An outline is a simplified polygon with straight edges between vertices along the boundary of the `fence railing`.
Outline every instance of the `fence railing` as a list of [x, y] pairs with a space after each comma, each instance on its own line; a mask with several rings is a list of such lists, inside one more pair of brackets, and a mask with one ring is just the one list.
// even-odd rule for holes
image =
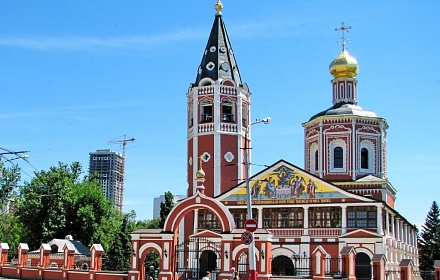
[[327, 276], [335, 278], [341, 278], [346, 277], [345, 264], [346, 259], [340, 258], [325, 258], [325, 276]]

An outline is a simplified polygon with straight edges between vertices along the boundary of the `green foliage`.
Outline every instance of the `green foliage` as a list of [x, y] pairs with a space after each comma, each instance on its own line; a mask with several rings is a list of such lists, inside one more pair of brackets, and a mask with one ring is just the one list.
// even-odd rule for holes
[[135, 217], [134, 211], [130, 211], [132, 212], [124, 215], [121, 226], [117, 233], [116, 238], [113, 239], [110, 245], [109, 250], [105, 253], [105, 257], [103, 259], [103, 268], [108, 270], [127, 271], [130, 269], [131, 242], [131, 238], [130, 234], [132, 225], [134, 224], [133, 220]]
[[57, 167], [52, 167], [47, 171], [36, 172], [34, 178], [20, 189], [20, 195], [17, 202], [18, 218], [23, 225], [24, 241], [32, 248], [38, 248], [42, 243], [47, 242], [54, 238], [64, 238], [68, 233], [88, 247], [95, 243], [101, 243], [105, 250], [110, 247], [121, 226], [122, 216], [117, 210], [113, 209], [110, 202], [105, 199], [98, 181], [85, 177], [81, 180], [82, 167], [77, 161], [69, 165], [60, 162]]
[[434, 201], [432, 204], [427, 216], [425, 222], [422, 226], [418, 241], [419, 252], [420, 270], [433, 270], [434, 260], [440, 260], [440, 210], [438, 204]]
[[20, 173], [20, 168], [16, 165], [14, 165], [10, 168], [5, 168], [0, 161], [0, 209], [2, 210], [0, 216], [0, 242], [7, 243], [10, 248], [17, 248], [21, 238], [21, 226], [19, 221], [12, 213], [7, 211], [2, 211], [8, 207], [12, 207], [8, 210], [14, 210], [14, 202], [16, 198], [16, 191], [17, 185], [21, 178]]
[[17, 187], [17, 185], [21, 178], [20, 172], [20, 168], [16, 165], [14, 165], [10, 168], [4, 167], [0, 161], [0, 205], [2, 209], [9, 201], [14, 199], [16, 195], [15, 190]]
[[159, 228], [163, 228], [168, 215], [171, 211], [174, 206], [174, 197], [172, 193], [168, 191], [169, 192], [165, 192], [165, 202], [161, 202], [160, 207], [160, 219]]
[[2, 213], [0, 216], [0, 242], [5, 243], [7, 243], [11, 249], [18, 248], [18, 246], [21, 241], [21, 225], [17, 217], [10, 213]]

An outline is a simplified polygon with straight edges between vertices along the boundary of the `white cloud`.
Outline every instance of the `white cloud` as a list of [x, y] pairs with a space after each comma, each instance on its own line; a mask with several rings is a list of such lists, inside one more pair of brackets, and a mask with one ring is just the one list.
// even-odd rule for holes
[[6, 37], [0, 38], [0, 46], [17, 47], [40, 50], [54, 50], [54, 49], [71, 51], [86, 50], [118, 49], [125, 48], [142, 48], [150, 46], [163, 44], [171, 42], [184, 41], [192, 40], [205, 37], [203, 32], [196, 30], [183, 30], [173, 33], [167, 33], [158, 35], [146, 36], [130, 36], [110, 38], [73, 36], [61, 37], [46, 37], [42, 36], [38, 37], [26, 37], [22, 38], [14, 37]]

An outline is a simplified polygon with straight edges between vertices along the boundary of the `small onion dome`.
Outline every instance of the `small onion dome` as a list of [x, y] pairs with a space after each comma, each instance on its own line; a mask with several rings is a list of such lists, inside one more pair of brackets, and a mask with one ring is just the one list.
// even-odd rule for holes
[[223, 5], [220, 0], [218, 0], [214, 7], [215, 7], [215, 9], [217, 13], [217, 15], [221, 15], [222, 13]]
[[204, 179], [205, 177], [205, 171], [204, 173], [203, 169], [199, 169], [196, 174], [196, 178], [197, 180]]
[[358, 64], [356, 59], [352, 56], [345, 50], [331, 62], [329, 66], [329, 70], [331, 75], [335, 78], [353, 78], [357, 75], [358, 71]]

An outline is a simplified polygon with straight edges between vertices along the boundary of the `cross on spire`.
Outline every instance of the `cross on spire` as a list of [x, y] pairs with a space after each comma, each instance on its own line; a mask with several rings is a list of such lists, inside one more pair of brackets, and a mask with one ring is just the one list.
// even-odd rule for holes
[[349, 33], [348, 32], [353, 28], [350, 26], [345, 27], [344, 22], [342, 22], [340, 28], [336, 28], [333, 30], [337, 31], [341, 31], [342, 37], [341, 36], [342, 44], [342, 52], [343, 50], [344, 52], [346, 43], [349, 43], [349, 39], [345, 37], [345, 32]]

